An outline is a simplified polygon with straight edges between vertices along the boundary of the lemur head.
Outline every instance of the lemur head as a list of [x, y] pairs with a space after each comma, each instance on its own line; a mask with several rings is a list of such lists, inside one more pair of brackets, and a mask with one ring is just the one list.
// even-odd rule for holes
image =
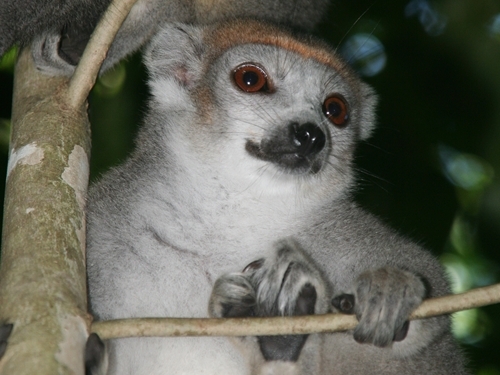
[[374, 121], [373, 108], [376, 100], [373, 91], [365, 84], [327, 47], [314, 40], [297, 39], [282, 29], [255, 21], [230, 22], [201, 28], [181, 25], [167, 27], [155, 37], [146, 55], [152, 92], [151, 117], [157, 141], [166, 145], [177, 159], [185, 154], [191, 165], [201, 162], [227, 176], [232, 173], [231, 179], [247, 179], [247, 185], [253, 181], [272, 181], [273, 185], [299, 182], [309, 190], [311, 184], [333, 191], [345, 190], [352, 180], [351, 164], [354, 147], [359, 140], [369, 137]]

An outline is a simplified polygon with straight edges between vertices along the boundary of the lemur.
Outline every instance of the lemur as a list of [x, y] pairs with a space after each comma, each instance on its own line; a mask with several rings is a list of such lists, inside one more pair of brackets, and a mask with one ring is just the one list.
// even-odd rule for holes
[[132, 155], [121, 165], [109, 171], [90, 190], [88, 202], [88, 281], [92, 314], [99, 320], [139, 317], [204, 317], [298, 315], [350, 310], [360, 319], [357, 328], [349, 332], [299, 336], [228, 338], [133, 338], [110, 340], [109, 374], [157, 375], [162, 374], [467, 374], [461, 353], [451, 335], [448, 316], [408, 322], [409, 313], [425, 299], [450, 293], [448, 283], [439, 262], [419, 245], [403, 237], [352, 201], [351, 195], [354, 185], [353, 153], [358, 143], [371, 135], [375, 122], [376, 95], [330, 48], [314, 39], [297, 36], [279, 27], [252, 20], [235, 20], [204, 26], [168, 24], [154, 37], [145, 57], [151, 93], [147, 113]]
[[[26, 45], [32, 42], [31, 51], [38, 69], [52, 75], [72, 75], [91, 34], [102, 14], [109, 5], [112, 0], [1, 0], [0, 5], [0, 57], [14, 44]], [[162, 24], [169, 22], [177, 22], [205, 24], [236, 17], [248, 17], [296, 26], [305, 30], [311, 30], [321, 18], [327, 8], [328, 0], [165, 0], [138, 0], [122, 26], [111, 47], [103, 64], [101, 72], [106, 71], [126, 56], [139, 49], [153, 36]]]

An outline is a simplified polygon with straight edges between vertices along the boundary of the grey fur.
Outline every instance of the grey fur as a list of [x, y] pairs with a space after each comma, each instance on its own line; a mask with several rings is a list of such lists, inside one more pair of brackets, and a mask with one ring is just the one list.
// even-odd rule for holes
[[[136, 338], [111, 341], [110, 374], [300, 374], [467, 374], [461, 353], [451, 338], [448, 316], [412, 322], [404, 340], [393, 342], [411, 310], [424, 298], [450, 293], [447, 281], [437, 260], [416, 244], [402, 237], [349, 199], [353, 183], [352, 155], [357, 141], [368, 137], [373, 127], [375, 96], [332, 52], [313, 41], [296, 41], [285, 33], [257, 23], [239, 21], [241, 42], [228, 43], [223, 30], [233, 30], [233, 23], [201, 28], [179, 25], [167, 26], [155, 37], [146, 55], [152, 94], [146, 119], [137, 139], [136, 149], [124, 164], [110, 171], [91, 189], [88, 204], [88, 271], [91, 308], [97, 319], [170, 316], [206, 317], [209, 304], [212, 315], [223, 316], [224, 304], [235, 307], [234, 315], [243, 315], [252, 309], [259, 314], [296, 314], [302, 297], [308, 310], [315, 292], [314, 312], [328, 311], [331, 298], [344, 292], [355, 295], [355, 311], [362, 321], [354, 335], [363, 345], [355, 341], [352, 332], [309, 336], [300, 351], [301, 342], [293, 341], [301, 355], [294, 359], [295, 349], [280, 354], [283, 342], [268, 341], [259, 345], [258, 339], [228, 340], [224, 338]], [[250, 94], [239, 90], [233, 79], [233, 69], [249, 61], [265, 69], [272, 90]], [[350, 118], [346, 126], [336, 127], [325, 118], [322, 105], [330, 94], [340, 94], [348, 104]], [[324, 145], [304, 151], [297, 130], [304, 124], [313, 124], [327, 136]], [[268, 358], [283, 359], [266, 361], [260, 349], [264, 346]], [[265, 42], [247, 41], [260, 34]]]
[[[40, 70], [53, 75], [71, 75], [90, 35], [102, 14], [111, 1], [107, 0], [1, 0], [0, 5], [0, 57], [15, 43], [26, 45], [33, 41], [32, 52], [35, 62]], [[167, 22], [182, 22], [200, 24], [210, 23], [234, 17], [251, 17], [283, 23], [310, 30], [314, 27], [324, 14], [328, 0], [231, 0], [206, 1], [202, 0], [138, 0], [120, 30], [103, 64], [102, 71], [106, 71], [126, 56], [137, 50], [153, 36], [161, 25]]]

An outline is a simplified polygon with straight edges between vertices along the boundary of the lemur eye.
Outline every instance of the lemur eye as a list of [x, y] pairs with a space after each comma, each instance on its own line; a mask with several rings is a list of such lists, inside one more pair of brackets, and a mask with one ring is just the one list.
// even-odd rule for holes
[[267, 92], [271, 91], [269, 89], [267, 73], [258, 65], [249, 63], [245, 63], [235, 68], [233, 72], [233, 77], [234, 81], [239, 88], [245, 92], [252, 93], [262, 91]]
[[323, 112], [328, 119], [337, 127], [342, 127], [346, 126], [349, 119], [349, 115], [346, 101], [342, 96], [338, 94], [334, 94], [325, 99], [323, 106]]

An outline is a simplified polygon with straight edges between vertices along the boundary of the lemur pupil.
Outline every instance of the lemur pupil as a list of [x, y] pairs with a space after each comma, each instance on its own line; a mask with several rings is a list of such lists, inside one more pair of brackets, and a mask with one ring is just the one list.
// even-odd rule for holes
[[243, 79], [244, 83], [248, 86], [253, 86], [257, 84], [259, 80], [257, 73], [250, 71], [246, 71], [248, 72], [243, 73]]
[[335, 102], [328, 104], [328, 114], [333, 117], [336, 117], [340, 115], [342, 111], [339, 104]]

